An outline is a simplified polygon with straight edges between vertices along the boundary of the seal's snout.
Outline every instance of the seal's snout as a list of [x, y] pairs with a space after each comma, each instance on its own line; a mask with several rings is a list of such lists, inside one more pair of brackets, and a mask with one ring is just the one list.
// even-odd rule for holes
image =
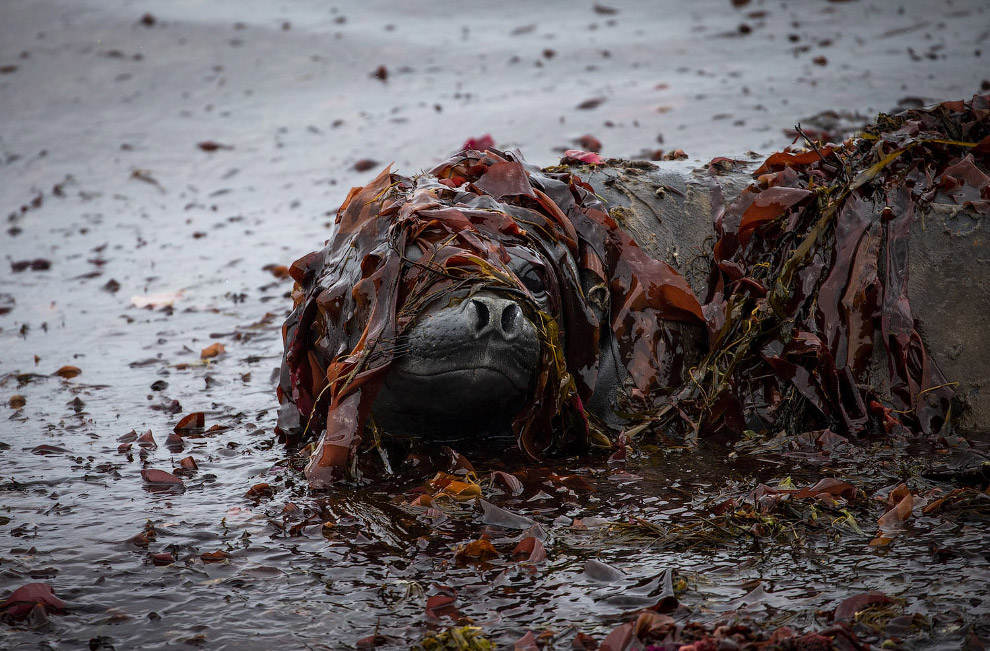
[[388, 431], [411, 434], [423, 438], [452, 441], [463, 437], [501, 435], [509, 431], [509, 423], [530, 397], [539, 368], [541, 347], [538, 331], [516, 298], [504, 293], [482, 290], [454, 305], [439, 305], [422, 313], [403, 334], [400, 344], [401, 353], [396, 356], [373, 407], [376, 421]]
[[390, 373], [390, 380], [394, 383], [399, 375], [416, 376], [418, 383], [434, 377], [437, 382], [450, 382], [439, 378], [452, 374], [470, 378], [459, 383], [469, 382], [479, 394], [471, 403], [490, 395], [494, 388], [489, 382], [508, 382], [514, 392], [526, 392], [539, 365], [540, 343], [537, 329], [527, 316], [516, 298], [508, 295], [482, 290], [454, 306], [446, 306], [423, 313], [402, 336], [401, 354], [397, 356]]
[[520, 336], [523, 330], [523, 322], [525, 318], [519, 305], [514, 300], [487, 295], [479, 295], [465, 302], [468, 319], [469, 334], [476, 339], [488, 337], [497, 337], [508, 341]]

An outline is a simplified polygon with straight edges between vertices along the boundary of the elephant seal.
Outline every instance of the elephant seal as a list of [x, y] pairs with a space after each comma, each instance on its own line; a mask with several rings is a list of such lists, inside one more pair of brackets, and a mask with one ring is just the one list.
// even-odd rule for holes
[[589, 436], [589, 419], [607, 429], [636, 419], [681, 439], [747, 430], [936, 436], [957, 425], [969, 430], [990, 431], [990, 392], [986, 375], [990, 347], [981, 330], [990, 301], [985, 254], [990, 198], [990, 95], [886, 116], [851, 140], [777, 152], [759, 164], [722, 157], [693, 170], [579, 155], [543, 171], [525, 164], [518, 153], [467, 150], [414, 180], [386, 171], [347, 197], [325, 248], [292, 264], [294, 307], [283, 329], [285, 347], [279, 391], [279, 430], [289, 439], [309, 434], [320, 438], [305, 472], [314, 487], [357, 472], [358, 451], [382, 430], [421, 441], [478, 447], [513, 440], [531, 457], [581, 448]]
[[357, 460], [367, 428], [437, 443], [484, 444], [512, 439], [530, 458], [582, 448], [589, 436], [586, 405], [607, 403], [622, 382], [643, 397], [661, 396], [684, 383], [692, 356], [683, 351], [703, 351], [706, 333], [701, 306], [685, 280], [669, 264], [650, 258], [615, 224], [589, 186], [565, 169], [547, 173], [524, 163], [519, 153], [466, 150], [425, 174], [409, 179], [386, 170], [366, 186], [353, 189], [340, 209], [326, 247], [292, 264], [294, 308], [282, 329], [285, 346], [278, 396], [280, 403], [278, 430], [290, 439], [313, 435], [319, 439], [305, 472], [312, 486], [320, 488], [346, 475], [358, 476]]

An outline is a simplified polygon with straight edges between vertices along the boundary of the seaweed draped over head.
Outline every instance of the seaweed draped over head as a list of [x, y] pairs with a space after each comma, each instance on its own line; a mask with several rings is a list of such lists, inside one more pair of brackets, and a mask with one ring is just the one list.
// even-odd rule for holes
[[[665, 320], [703, 324], [700, 305], [683, 278], [667, 264], [650, 259], [611, 220], [589, 187], [571, 173], [548, 174], [523, 164], [516, 153], [466, 150], [414, 180], [386, 171], [366, 186], [352, 189], [337, 214], [335, 228], [324, 249], [304, 256], [292, 265], [294, 308], [283, 327], [284, 353], [278, 397], [280, 402], [278, 431], [287, 437], [320, 436], [305, 473], [315, 488], [357, 472], [356, 462], [372, 403], [396, 354], [403, 332], [427, 306], [457, 302], [482, 289], [516, 294], [541, 338], [541, 360], [531, 397], [511, 423], [519, 446], [531, 457], [572, 447], [586, 440], [588, 427], [583, 405], [592, 393], [598, 372], [600, 338], [614, 335], [621, 358], [637, 388], [646, 394], [662, 393], [676, 385], [682, 370], [671, 351], [679, 331], [665, 326]], [[541, 310], [509, 264], [512, 254], [539, 266], [546, 280], [551, 314]], [[405, 255], [412, 249], [423, 253], [413, 261]]]

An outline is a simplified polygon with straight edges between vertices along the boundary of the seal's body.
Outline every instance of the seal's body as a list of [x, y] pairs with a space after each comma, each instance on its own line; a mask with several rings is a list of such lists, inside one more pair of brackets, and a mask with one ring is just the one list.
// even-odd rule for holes
[[474, 451], [487, 442], [514, 442], [531, 457], [580, 448], [588, 437], [588, 419], [615, 426], [629, 415], [681, 439], [743, 431], [807, 433], [814, 442], [869, 432], [935, 435], [954, 423], [968, 430], [990, 430], [989, 339], [981, 335], [988, 308], [985, 250], [990, 204], [990, 95], [884, 117], [855, 139], [772, 154], [755, 170], [745, 161], [721, 158], [690, 172], [581, 154], [545, 171], [525, 165], [517, 154], [467, 150], [413, 180], [385, 171], [367, 187], [354, 189], [341, 209], [327, 247], [293, 264], [295, 308], [285, 323], [279, 430], [320, 437], [306, 473], [315, 487], [354, 471], [357, 454], [369, 430]]

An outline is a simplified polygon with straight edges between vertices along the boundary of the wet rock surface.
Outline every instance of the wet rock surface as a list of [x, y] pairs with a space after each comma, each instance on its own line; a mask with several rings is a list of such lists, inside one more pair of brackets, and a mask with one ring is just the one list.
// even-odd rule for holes
[[[375, 2], [356, 10], [307, 2], [284, 9], [243, 2], [234, 17], [221, 5], [7, 2], [0, 30], [0, 255], [11, 268], [0, 277], [0, 392], [5, 410], [0, 436], [0, 596], [4, 599], [0, 646], [270, 648], [275, 645], [347, 648], [360, 642], [399, 649], [471, 619], [485, 637], [507, 646], [528, 635], [563, 647], [586, 636], [600, 642], [648, 605], [675, 619], [676, 639], [696, 639], [729, 621], [742, 642], [787, 625], [799, 634], [828, 631], [839, 620], [862, 641], [898, 638], [905, 647], [987, 641], [985, 445], [952, 437], [930, 446], [903, 442], [845, 442], [827, 434], [704, 442], [697, 451], [633, 449], [624, 463], [568, 458], [547, 469], [508, 468], [516, 481], [478, 463], [478, 489], [428, 474], [320, 495], [303, 489], [299, 461], [276, 443], [274, 387], [281, 349], [279, 327], [290, 305], [284, 266], [325, 239], [327, 222], [351, 185], [366, 182], [370, 160], [415, 171], [440, 161], [469, 137], [491, 132], [503, 147], [522, 146], [531, 162], [550, 165], [573, 138], [595, 133], [606, 154], [633, 158], [645, 150], [682, 148], [699, 159], [775, 149], [790, 140], [778, 130], [828, 107], [870, 115], [914, 96], [926, 101], [971, 96], [985, 76], [983, 3], [956, 3], [936, 16], [928, 3], [822, 3], [809, 9], [788, 3], [695, 3], [688, 12], [671, 4], [660, 17], [635, 4], [567, 11], [519, 4], [486, 15]], [[813, 489], [827, 477], [840, 477], [856, 491]]]

